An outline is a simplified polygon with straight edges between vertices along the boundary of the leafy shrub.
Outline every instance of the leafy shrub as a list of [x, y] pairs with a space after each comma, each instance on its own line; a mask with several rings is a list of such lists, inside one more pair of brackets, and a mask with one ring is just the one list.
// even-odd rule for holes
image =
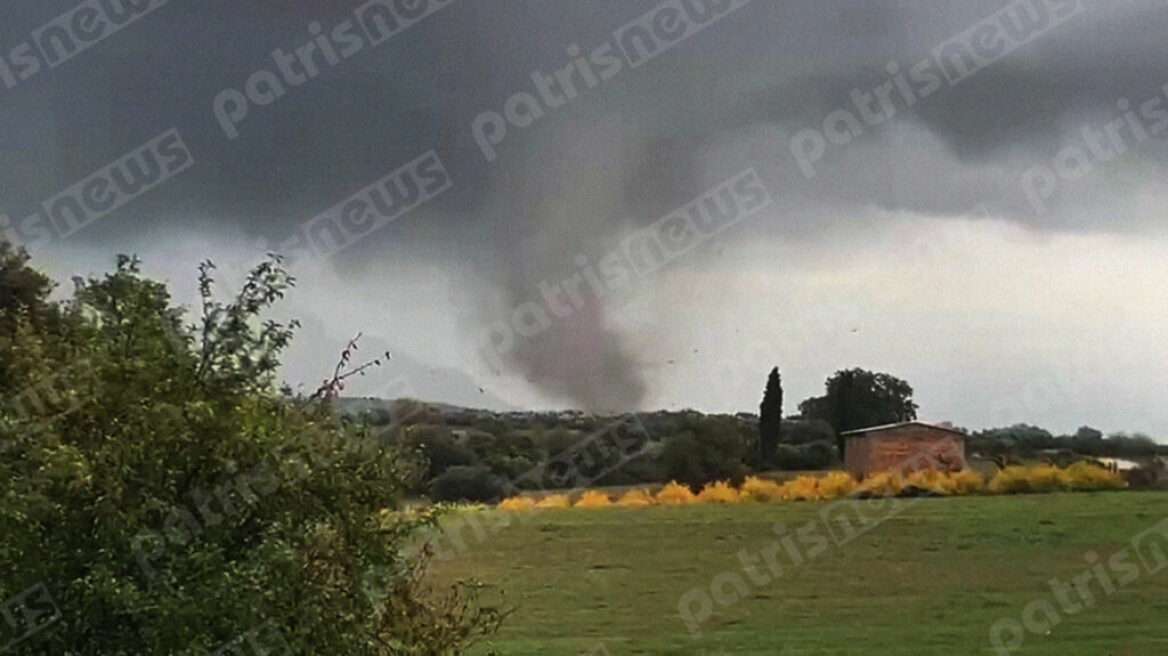
[[596, 508], [609, 507], [613, 504], [607, 493], [596, 490], [590, 490], [583, 493], [581, 497], [575, 502], [574, 507], [587, 508]]
[[417, 449], [426, 457], [428, 464], [427, 479], [433, 480], [452, 467], [471, 467], [479, 464], [479, 459], [472, 450], [456, 442], [447, 430], [434, 426], [411, 426], [404, 430], [402, 444], [407, 448]]
[[715, 482], [706, 485], [699, 493], [695, 500], [700, 503], [729, 504], [739, 503], [749, 497], [744, 497], [739, 491], [726, 482]]
[[799, 420], [784, 420], [781, 438], [781, 443], [792, 445], [799, 445], [822, 442], [831, 446], [835, 444], [836, 435], [834, 430], [828, 422], [818, 419], [801, 419]]
[[692, 503], [696, 497], [692, 491], [686, 486], [674, 481], [672, 481], [659, 490], [655, 496], [656, 503], [666, 505], [682, 505]]
[[822, 477], [817, 480], [817, 490], [820, 498], [825, 499], [836, 499], [845, 497], [851, 494], [857, 488], [857, 483], [850, 473], [842, 471], [834, 471]]
[[743, 459], [746, 449], [741, 435], [731, 427], [721, 425], [715, 421], [702, 421], [697, 417], [684, 417], [681, 423], [687, 430], [682, 434], [665, 440], [661, 458], [667, 475], [670, 479], [684, 483], [696, 489], [700, 486], [715, 481], [741, 482], [745, 473]]
[[595, 480], [594, 484], [602, 486], [626, 486], [647, 483], [655, 483], [663, 481], [667, 478], [664, 467], [660, 460], [661, 444], [654, 444], [645, 453], [625, 462], [615, 469]]
[[1085, 462], [1078, 462], [1064, 470], [1048, 465], [1018, 466], [1010, 466], [1000, 470], [988, 486], [990, 490], [997, 493], [1036, 493], [1073, 490], [1088, 490], [1121, 489], [1126, 485], [1121, 477], [1102, 468]]
[[762, 502], [768, 502], [780, 500], [782, 497], [782, 489], [780, 485], [773, 480], [756, 478], [752, 476], [746, 478], [740, 489], [743, 495], [755, 501]]
[[465, 439], [466, 445], [475, 455], [478, 459], [485, 459], [494, 454], [499, 452], [498, 445], [499, 441], [495, 434], [476, 430], [468, 431]]
[[1061, 469], [1048, 465], [1034, 465], [1032, 466], [1008, 466], [997, 473], [990, 483], [989, 488], [992, 492], [1009, 494], [1022, 493], [1035, 493], [1061, 491], [1070, 489], [1070, 483]]
[[1076, 462], [1064, 470], [1064, 475], [1072, 490], [1102, 490], [1123, 489], [1128, 485], [1118, 473], [1112, 472], [1102, 467], [1086, 462]]
[[1049, 492], [1070, 490], [1070, 482], [1063, 470], [1051, 465], [1039, 465], [1031, 468], [1028, 475], [1031, 481], [1032, 487], [1035, 492]]
[[617, 506], [626, 507], [637, 507], [654, 505], [654, 498], [646, 491], [642, 489], [630, 489], [615, 502]]
[[535, 467], [535, 463], [525, 456], [513, 456], [497, 455], [491, 457], [484, 463], [494, 475], [506, 481], [525, 481], [525, 476]]
[[448, 469], [431, 483], [430, 494], [432, 500], [440, 502], [456, 502], [460, 501], [483, 502], [493, 502], [504, 495], [504, 482], [484, 467], [455, 466]]
[[789, 471], [811, 471], [827, 469], [837, 462], [836, 453], [836, 448], [832, 442], [821, 440], [797, 445], [787, 444], [780, 444], [776, 451], [776, 465], [781, 469]]

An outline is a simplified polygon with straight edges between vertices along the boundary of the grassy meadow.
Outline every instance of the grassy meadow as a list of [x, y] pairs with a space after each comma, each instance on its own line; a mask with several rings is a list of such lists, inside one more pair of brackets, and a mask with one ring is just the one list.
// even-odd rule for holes
[[[484, 583], [483, 597], [517, 607], [499, 635], [476, 653], [493, 647], [504, 654], [868, 655], [873, 654], [994, 654], [990, 627], [1008, 617], [1022, 633], [1017, 654], [1138, 656], [1168, 654], [1168, 570], [1153, 572], [1142, 566], [1130, 540], [1168, 517], [1168, 492], [1100, 492], [1008, 496], [911, 499], [903, 509], [850, 540], [837, 542], [821, 514], [834, 502], [546, 510], [521, 521], [518, 513], [467, 509], [484, 531], [459, 530], [465, 549], [448, 541], [431, 568], [435, 582], [472, 578]], [[1053, 576], [1066, 583], [1091, 573], [1091, 555], [1108, 568], [1086, 583], [1087, 597], [1069, 591], [1069, 606], [1060, 606], [1048, 582]], [[1056, 622], [1039, 634], [1023, 627], [1023, 611], [1031, 601], [1047, 600]], [[1044, 629], [1050, 615], [1035, 611], [1027, 620], [1032, 628]], [[755, 560], [753, 581], [736, 554], [742, 551]], [[690, 623], [683, 621], [678, 605], [688, 593]], [[763, 553], [782, 568], [778, 577], [771, 576]], [[797, 529], [812, 522], [813, 530], [796, 541]], [[780, 537], [774, 527], [780, 521], [788, 530]], [[1000, 642], [1009, 645], [1014, 638], [1006, 632]]]

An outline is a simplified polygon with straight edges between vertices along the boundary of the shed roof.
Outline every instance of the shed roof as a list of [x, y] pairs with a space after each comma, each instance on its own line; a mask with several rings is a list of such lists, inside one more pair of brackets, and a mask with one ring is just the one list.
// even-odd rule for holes
[[965, 436], [964, 432], [958, 429], [943, 425], [920, 421], [909, 421], [882, 425], [847, 431], [840, 433], [841, 436], [857, 435], [869, 433], [890, 430], [915, 425], [945, 431], [959, 435]]

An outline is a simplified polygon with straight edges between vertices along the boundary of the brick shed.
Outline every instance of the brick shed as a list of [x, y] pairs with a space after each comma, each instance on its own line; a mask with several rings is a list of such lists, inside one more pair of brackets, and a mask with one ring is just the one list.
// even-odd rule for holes
[[844, 432], [840, 436], [845, 439], [844, 463], [847, 470], [859, 480], [872, 473], [901, 468], [908, 470], [931, 469], [946, 471], [961, 470], [965, 465], [965, 434], [957, 429], [918, 421], [913, 421]]

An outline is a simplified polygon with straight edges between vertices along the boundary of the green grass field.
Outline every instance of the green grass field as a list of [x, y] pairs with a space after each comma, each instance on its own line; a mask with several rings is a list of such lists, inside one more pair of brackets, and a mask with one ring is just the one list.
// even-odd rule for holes
[[[821, 515], [831, 502], [547, 511], [504, 527], [497, 511], [473, 511], [484, 532], [462, 531], [466, 549], [445, 548], [446, 559], [433, 563], [436, 582], [472, 577], [485, 584], [484, 595], [518, 607], [491, 644], [503, 654], [755, 654], [759, 655], [994, 654], [990, 628], [1006, 617], [1025, 633], [1018, 654], [1157, 656], [1168, 654], [1168, 572], [1145, 568], [1131, 540], [1168, 517], [1168, 493], [1110, 492], [1001, 497], [920, 499], [853, 539], [837, 545]], [[1091, 573], [1090, 552], [1106, 567], [1084, 584], [1089, 600], [1072, 590], [1058, 601], [1047, 582], [1054, 576], [1067, 583]], [[701, 618], [703, 598], [711, 611], [695, 639], [679, 613], [679, 601], [690, 590], [691, 617]], [[735, 555], [742, 549], [761, 560], [749, 574]], [[1040, 598], [1027, 623], [1037, 634], [1023, 628], [1023, 609]], [[788, 527], [786, 546], [772, 529], [777, 521]], [[765, 563], [765, 552], [783, 570], [776, 579]], [[1051, 610], [1057, 623], [1045, 629]], [[790, 537], [806, 525], [801, 540]], [[1168, 537], [1158, 541], [1168, 554]]]

